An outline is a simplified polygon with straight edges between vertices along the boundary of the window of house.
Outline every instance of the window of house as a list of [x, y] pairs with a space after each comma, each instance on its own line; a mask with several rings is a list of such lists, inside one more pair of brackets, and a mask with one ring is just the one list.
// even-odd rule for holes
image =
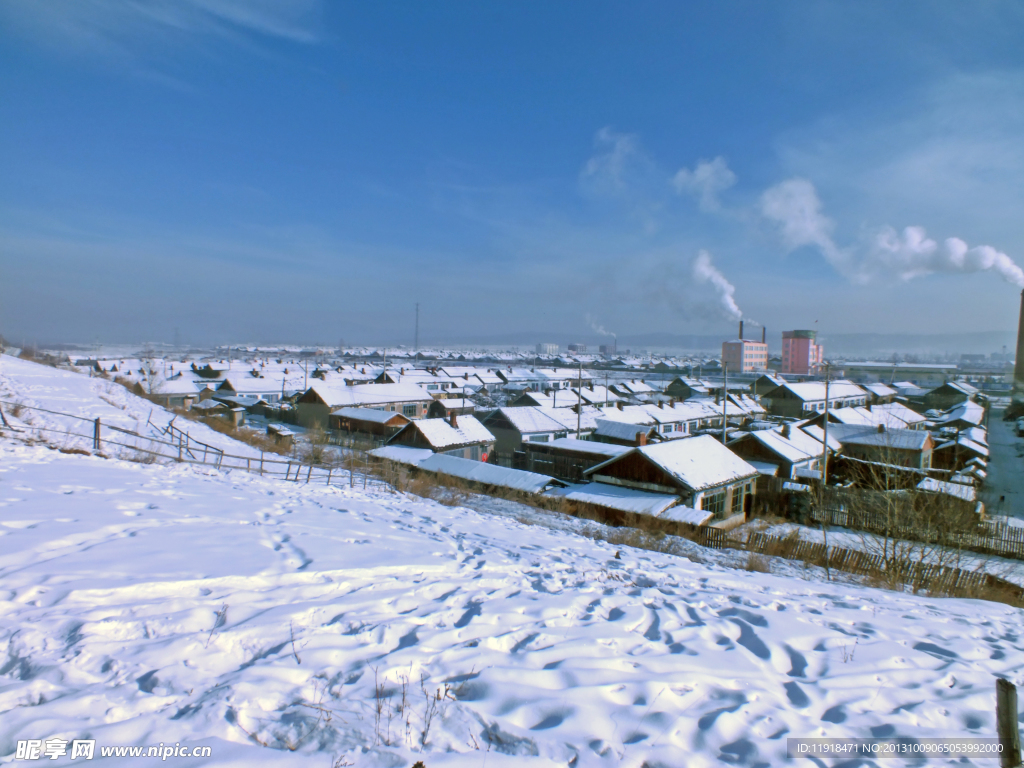
[[707, 494], [702, 497], [701, 506], [702, 510], [712, 513], [716, 518], [720, 518], [724, 516], [726, 495], [724, 490], [713, 494]]
[[529, 437], [529, 441], [534, 442], [549, 442], [549, 435], [532, 435]]
[[742, 506], [743, 500], [743, 485], [734, 487], [731, 500], [730, 513], [732, 515], [740, 514], [743, 510]]
[[403, 415], [410, 417], [417, 415], [417, 405], [404, 405], [403, 408]]

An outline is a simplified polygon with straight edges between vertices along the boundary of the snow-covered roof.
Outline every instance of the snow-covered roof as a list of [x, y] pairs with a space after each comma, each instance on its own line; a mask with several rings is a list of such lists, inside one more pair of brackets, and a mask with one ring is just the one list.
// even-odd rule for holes
[[575, 485], [560, 489], [549, 490], [548, 495], [561, 497], [574, 501], [602, 506], [614, 509], [653, 516], [661, 516], [665, 511], [679, 502], [679, 496], [653, 493], [599, 482], [593, 482], [583, 485]]
[[775, 430], [763, 430], [749, 433], [741, 439], [754, 440], [771, 452], [791, 463], [806, 461], [822, 454], [822, 447], [820, 443], [798, 429], [790, 428], [788, 437]]
[[[826, 382], [809, 382], [795, 383], [787, 382], [781, 386], [803, 401], [824, 401], [826, 397]], [[829, 382], [828, 394], [829, 400], [862, 397], [866, 396], [865, 390], [851, 382], [841, 380]]]
[[419, 402], [433, 400], [422, 388], [414, 384], [360, 384], [349, 386], [339, 386], [323, 383], [315, 383], [310, 386], [306, 393], [314, 392], [323, 402], [332, 407], [367, 405], [376, 403]]
[[549, 443], [535, 443], [530, 446], [544, 446], [600, 456], [608, 458], [620, 455], [630, 450], [629, 446], [619, 445], [588, 440], [580, 440], [573, 437], [557, 438]]
[[424, 461], [435, 455], [433, 451], [429, 449], [423, 449], [406, 446], [392, 445], [389, 445], [374, 449], [368, 452], [370, 456], [381, 459], [412, 466], [417, 466]]
[[957, 443], [962, 447], [972, 451], [978, 455], [984, 457], [989, 457], [989, 450], [986, 445], [979, 443], [962, 435], [958, 440], [952, 440], [939, 445], [935, 450], [945, 450], [956, 447]]
[[714, 514], [705, 510], [699, 510], [682, 505], [677, 505], [668, 509], [659, 515], [659, 519], [669, 520], [699, 526], [705, 525], [714, 518]]
[[597, 419], [594, 436], [599, 438], [603, 437], [608, 438], [636, 442], [638, 434], [650, 434], [652, 427], [651, 425], [641, 425], [625, 422], [614, 421], [606, 419]]
[[533, 406], [520, 406], [518, 407], [506, 407], [499, 409], [498, 413], [502, 415], [522, 434], [564, 431], [566, 426], [547, 415], [540, 408]]
[[493, 442], [496, 437], [489, 431], [472, 415], [457, 416], [457, 427], [453, 427], [447, 419], [437, 418], [412, 421], [390, 440], [397, 441], [402, 432], [412, 429], [418, 431], [435, 450], [445, 450], [461, 446]]
[[862, 388], [872, 393], [878, 397], [884, 397], [895, 396], [898, 392], [893, 388], [880, 383], [862, 384]]
[[965, 501], [972, 502], [976, 500], [976, 491], [972, 486], [956, 483], [937, 480], [929, 477], [924, 479], [916, 486], [918, 490], [944, 494], [959, 498]]
[[750, 460], [748, 458], [747, 462], [757, 470], [759, 474], [769, 476], [776, 476], [778, 472], [779, 466], [775, 464], [760, 461]]
[[[820, 446], [824, 441], [824, 429], [820, 426], [801, 423], [791, 425], [795, 428], [799, 428], [803, 432], [814, 439]], [[831, 430], [828, 439], [828, 445], [830, 450], [837, 452], [841, 450], [842, 446], [841, 442]]]
[[437, 400], [445, 410], [459, 410], [468, 408], [472, 409], [475, 408], [475, 404], [472, 400], [465, 398], [452, 398], [448, 399]]
[[401, 414], [393, 411], [386, 411], [377, 409], [365, 408], [346, 407], [332, 411], [330, 415], [353, 420], [374, 423], [385, 424], [393, 419], [398, 418], [402, 420], [409, 420]]
[[512, 469], [476, 461], [436, 453], [418, 465], [420, 469], [439, 473], [483, 484], [492, 485], [530, 493], [539, 493], [553, 485], [566, 485], [551, 477], [535, 473]]
[[227, 407], [224, 403], [219, 401], [220, 400], [206, 399], [192, 404], [191, 410], [206, 411], [218, 409], [226, 409]]
[[599, 474], [601, 469], [634, 453], [640, 453], [686, 487], [696, 491], [721, 485], [758, 475], [757, 469], [736, 455], [710, 434], [670, 441], [635, 448], [625, 454], [586, 470], [585, 474]]
[[984, 408], [980, 405], [971, 401], [967, 401], [943, 412], [943, 416], [935, 420], [937, 424], [942, 424], [960, 421], [978, 426], [984, 421]]
[[889, 429], [879, 432], [877, 428], [863, 425], [833, 424], [830, 428], [830, 438], [833, 433], [845, 445], [864, 445], [903, 450], [923, 450], [932, 435], [928, 432], [920, 430], [900, 429]]

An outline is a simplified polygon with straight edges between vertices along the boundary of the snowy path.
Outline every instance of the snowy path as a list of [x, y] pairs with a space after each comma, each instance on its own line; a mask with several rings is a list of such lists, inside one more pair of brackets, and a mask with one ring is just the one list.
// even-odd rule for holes
[[[327, 766], [336, 754], [359, 766], [407, 766], [421, 757], [428, 766], [574, 765], [583, 766], [775, 765], [785, 760], [786, 736], [990, 736], [994, 730], [994, 677], [1022, 682], [1022, 612], [1002, 605], [964, 600], [938, 600], [701, 565], [676, 557], [615, 547], [571, 534], [400, 496], [300, 485], [183, 467], [144, 466], [0, 443], [0, 627], [7, 657], [0, 662], [0, 754], [12, 759], [16, 739], [94, 737], [102, 744], [213, 744], [214, 756], [192, 765], [266, 764]], [[430, 695], [446, 687], [424, 740]], [[384, 685], [378, 723], [374, 680]], [[408, 706], [399, 714], [404, 679]]]

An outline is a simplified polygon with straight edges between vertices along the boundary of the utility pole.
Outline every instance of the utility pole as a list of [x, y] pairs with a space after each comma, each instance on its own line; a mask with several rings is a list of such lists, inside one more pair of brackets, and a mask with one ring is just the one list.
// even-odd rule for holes
[[825, 401], [824, 422], [823, 429], [824, 435], [822, 475], [822, 488], [827, 484], [828, 474], [828, 441], [829, 407], [830, 364], [826, 364]]
[[726, 445], [727, 439], [727, 409], [728, 395], [727, 386], [728, 382], [727, 365], [723, 360], [724, 385], [723, 386], [723, 410], [722, 438], [721, 441], [723, 446]]
[[825, 402], [823, 434], [823, 461], [821, 485], [819, 489], [819, 510], [822, 516], [821, 521], [825, 554], [825, 567], [827, 580], [831, 581], [828, 548], [826, 517], [823, 503], [828, 473], [828, 439], [830, 379], [830, 364], [826, 363]]
[[577, 439], [580, 439], [581, 430], [582, 394], [582, 362], [580, 359], [579, 363], [577, 387], [578, 396], [577, 417]]
[[419, 347], [419, 312], [420, 304], [417, 302], [415, 305], [415, 324], [414, 347], [414, 351], [418, 351]]

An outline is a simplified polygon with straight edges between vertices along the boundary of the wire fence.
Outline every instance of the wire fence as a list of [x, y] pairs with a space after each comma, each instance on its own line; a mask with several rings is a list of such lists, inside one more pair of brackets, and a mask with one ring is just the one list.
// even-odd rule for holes
[[[5, 426], [16, 432], [27, 431], [41, 436], [47, 434], [64, 438], [66, 444], [71, 437], [91, 441], [93, 453], [102, 454], [104, 447], [126, 448], [128, 454], [122, 457], [143, 463], [154, 463], [162, 460], [214, 467], [219, 470], [239, 470], [287, 481], [378, 489], [393, 491], [393, 486], [372, 472], [369, 460], [350, 453], [336, 463], [318, 463], [304, 462], [299, 458], [284, 458], [261, 451], [259, 456], [245, 456], [228, 453], [223, 449], [199, 440], [175, 425], [176, 417], [164, 426], [155, 425], [148, 419], [147, 424], [158, 436], [142, 434], [136, 431], [102, 423], [101, 417], [93, 419], [9, 401], [0, 401], [0, 405], [48, 413], [92, 425], [88, 432], [77, 432], [69, 428], [45, 427], [27, 424], [22, 428], [12, 426], [4, 420]], [[107, 431], [115, 433], [115, 438], [105, 435]]]

